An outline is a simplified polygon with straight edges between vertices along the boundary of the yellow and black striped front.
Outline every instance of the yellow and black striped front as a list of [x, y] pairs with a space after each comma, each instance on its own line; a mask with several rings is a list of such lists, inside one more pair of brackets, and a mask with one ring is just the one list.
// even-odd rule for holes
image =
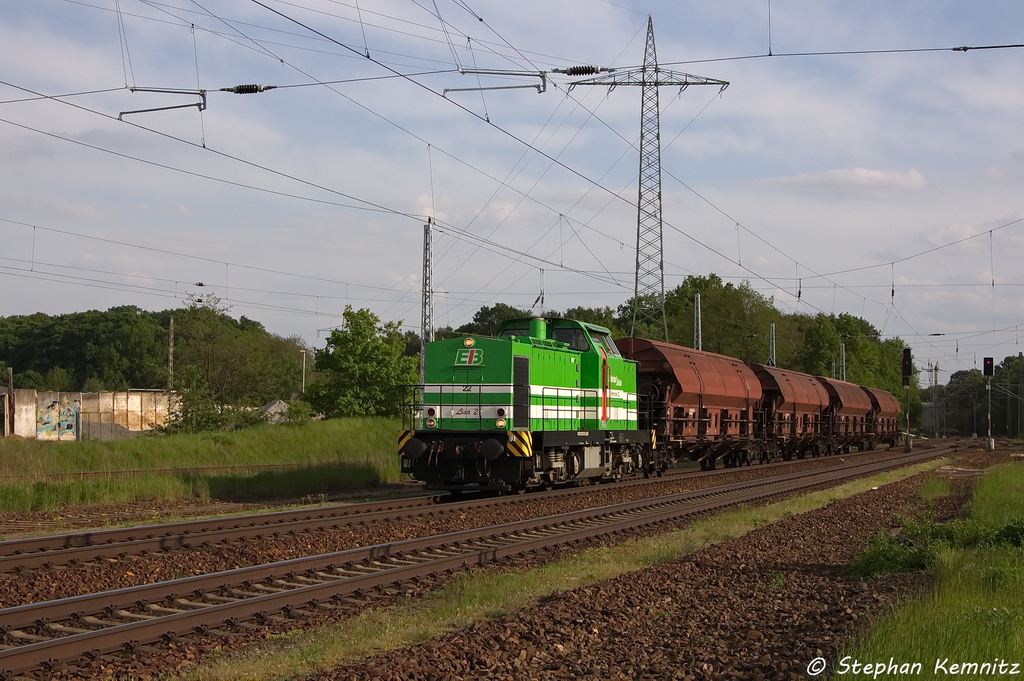
[[403, 448], [414, 436], [416, 431], [414, 430], [401, 430], [398, 432], [397, 445], [398, 452], [402, 452]]
[[533, 439], [531, 431], [508, 431], [508, 437], [507, 452], [510, 456], [517, 457], [531, 457], [533, 453], [532, 445]]

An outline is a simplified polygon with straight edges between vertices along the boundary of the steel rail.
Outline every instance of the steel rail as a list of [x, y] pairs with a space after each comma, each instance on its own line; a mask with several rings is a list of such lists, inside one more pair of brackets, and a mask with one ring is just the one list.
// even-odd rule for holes
[[[448, 514], [479, 507], [531, 503], [538, 495], [531, 495], [526, 499], [517, 496], [465, 500], [455, 505], [438, 505], [444, 496], [427, 496], [368, 503], [339, 505], [243, 516], [217, 518], [31, 538], [0, 542], [0, 573], [33, 569], [137, 555], [147, 552], [175, 550], [252, 538], [338, 529], [357, 522], [367, 523], [427, 514]], [[684, 471], [662, 478], [622, 481], [607, 489], [620, 490], [676, 479], [721, 475], [736, 472], [738, 467], [712, 471]], [[555, 498], [593, 492], [593, 488], [575, 487], [545, 493], [543, 498]], [[781, 465], [799, 465], [799, 459], [759, 465], [759, 469]]]
[[[481, 564], [546, 547], [697, 514], [735, 504], [787, 494], [933, 458], [945, 452], [936, 450], [862, 463], [794, 473], [783, 476], [682, 493], [640, 502], [630, 502], [531, 520], [363, 548], [73, 598], [0, 610], [5, 641], [28, 641], [0, 651], [0, 679], [84, 656], [92, 657], [139, 646], [139, 641], [153, 641], [252, 619], [266, 619], [268, 611], [300, 616], [306, 609], [331, 608], [325, 601], [342, 599], [388, 585], [475, 564]], [[47, 633], [61, 638], [43, 640]], [[136, 621], [121, 624], [117, 618]], [[178, 593], [192, 594], [180, 599]]]
[[313, 522], [354, 517], [360, 515], [433, 506], [438, 500], [438, 494], [407, 498], [352, 504], [345, 504], [247, 515], [233, 516], [101, 530], [4, 541], [0, 543], [0, 565], [13, 564], [10, 559], [15, 556], [26, 556], [36, 553], [54, 553], [69, 550], [157, 539], [181, 546], [203, 537], [204, 533], [239, 529], [272, 530], [289, 523], [305, 521]]

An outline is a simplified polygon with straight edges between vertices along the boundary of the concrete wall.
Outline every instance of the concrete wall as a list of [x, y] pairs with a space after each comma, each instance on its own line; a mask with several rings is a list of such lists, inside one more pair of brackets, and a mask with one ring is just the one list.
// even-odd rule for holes
[[14, 389], [14, 435], [35, 440], [37, 431], [37, 412], [36, 391], [32, 389]]
[[15, 435], [31, 439], [54, 440], [76, 440], [80, 425], [83, 436], [104, 439], [126, 437], [167, 424], [173, 393], [150, 391], [126, 391], [91, 393], [65, 392], [40, 392], [20, 389], [15, 391]]
[[[43, 440], [77, 440], [77, 426], [83, 393], [38, 391], [34, 403], [36, 410], [36, 439]], [[21, 396], [16, 396], [16, 403], [20, 409], [22, 402]]]

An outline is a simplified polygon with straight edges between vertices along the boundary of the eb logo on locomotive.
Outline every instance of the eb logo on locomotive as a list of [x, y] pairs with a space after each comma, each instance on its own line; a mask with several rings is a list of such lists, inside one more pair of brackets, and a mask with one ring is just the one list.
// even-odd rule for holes
[[461, 349], [457, 351], [455, 362], [456, 365], [483, 365], [483, 350], [473, 348], [471, 349]]

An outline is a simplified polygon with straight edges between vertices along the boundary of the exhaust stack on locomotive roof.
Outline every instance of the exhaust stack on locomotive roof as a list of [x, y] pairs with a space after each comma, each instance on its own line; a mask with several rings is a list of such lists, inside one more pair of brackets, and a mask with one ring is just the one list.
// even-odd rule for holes
[[531, 319], [529, 328], [530, 336], [542, 340], [547, 340], [547, 323], [546, 319], [540, 317], [536, 317]]

